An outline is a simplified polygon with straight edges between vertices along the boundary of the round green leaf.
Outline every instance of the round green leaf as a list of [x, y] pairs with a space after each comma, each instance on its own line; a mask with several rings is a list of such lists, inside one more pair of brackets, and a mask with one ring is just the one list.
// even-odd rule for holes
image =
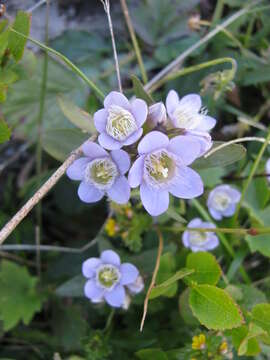
[[186, 263], [186, 268], [195, 270], [193, 274], [189, 275], [189, 280], [193, 281], [199, 284], [203, 284], [216, 285], [220, 279], [221, 273], [221, 269], [216, 259], [212, 254], [205, 252], [198, 252], [196, 253], [192, 253], [188, 255]]
[[270, 333], [270, 304], [264, 303], [262, 304], [257, 304], [252, 310], [252, 317], [254, 322], [263, 329]]

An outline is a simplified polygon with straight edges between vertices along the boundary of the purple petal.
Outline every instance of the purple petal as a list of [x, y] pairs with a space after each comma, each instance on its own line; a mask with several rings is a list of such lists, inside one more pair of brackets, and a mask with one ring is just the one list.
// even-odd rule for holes
[[169, 194], [167, 190], [164, 191], [158, 190], [157, 191], [153, 190], [143, 182], [140, 187], [140, 194], [143, 206], [151, 216], [157, 216], [163, 213], [168, 209], [169, 203]]
[[133, 295], [140, 293], [144, 288], [144, 282], [142, 277], [140, 276], [138, 276], [136, 280], [131, 284], [127, 285], [128, 290], [132, 293], [130, 294], [135, 294]]
[[119, 149], [120, 150], [114, 150], [110, 153], [113, 160], [116, 164], [120, 173], [123, 175], [129, 170], [130, 166], [130, 158], [127, 152], [123, 150]]
[[179, 135], [181, 136], [177, 136], [170, 140], [170, 143], [168, 147], [168, 150], [174, 153], [178, 156], [179, 156], [182, 161], [184, 165], [188, 165], [192, 163], [195, 159], [199, 157], [201, 150], [201, 146], [200, 141], [195, 139], [196, 138], [191, 138], [188, 136]]
[[140, 142], [138, 146], [138, 151], [140, 155], [142, 154], [146, 154], [153, 151], [161, 148], [165, 148], [168, 146], [169, 142], [169, 138], [164, 134], [158, 131], [153, 131], [144, 136], [144, 137]]
[[166, 100], [166, 105], [167, 111], [170, 117], [172, 115], [176, 108], [179, 104], [179, 97], [176, 91], [172, 90], [168, 93]]
[[92, 185], [82, 181], [79, 186], [78, 191], [78, 195], [80, 199], [84, 202], [89, 203], [97, 202], [97, 201], [101, 200], [105, 193]]
[[204, 248], [207, 250], [211, 250], [215, 248], [219, 245], [219, 241], [218, 237], [214, 234], [210, 234], [212, 235], [209, 235], [209, 241], [205, 244]]
[[110, 264], [118, 266], [121, 264], [120, 258], [118, 254], [112, 250], [106, 250], [102, 252], [100, 257], [101, 261], [105, 264]]
[[115, 202], [119, 204], [126, 204], [128, 201], [130, 197], [130, 186], [125, 176], [120, 176], [115, 182], [112, 187], [108, 190], [107, 189], [107, 193], [110, 199]]
[[185, 199], [189, 199], [194, 198], [200, 196], [203, 192], [204, 188], [203, 187], [203, 183], [199, 174], [190, 168], [182, 166], [178, 168], [178, 174], [175, 180], [173, 185], [171, 185], [168, 189], [171, 194], [177, 197]]
[[201, 147], [201, 150], [199, 156], [201, 156], [205, 154], [212, 146], [212, 140], [211, 136], [208, 134], [209, 133], [192, 130], [185, 132], [185, 135], [199, 142]]
[[195, 130], [202, 131], [209, 131], [213, 128], [214, 128], [216, 124], [216, 120], [213, 118], [209, 116], [201, 115], [201, 120], [199, 124], [196, 128]]
[[180, 101], [179, 106], [187, 108], [192, 109], [193, 112], [199, 112], [199, 109], [200, 111], [202, 105], [201, 98], [199, 95], [195, 94], [191, 94], [184, 96]]
[[217, 211], [209, 206], [208, 205], [208, 209], [212, 217], [216, 220], [221, 220], [222, 218], [222, 217], [221, 213]]
[[[270, 159], [268, 159], [265, 165], [266, 173], [269, 174], [270, 174]], [[268, 175], [267, 179], [269, 180], [270, 178]]]
[[133, 283], [137, 278], [139, 274], [139, 272], [137, 268], [132, 264], [128, 263], [123, 263], [120, 267], [121, 276], [120, 283], [123, 285], [127, 285]]
[[96, 285], [96, 283], [94, 279], [92, 279], [87, 281], [84, 287], [84, 293], [87, 298], [94, 302], [100, 302], [102, 299], [104, 294], [104, 290]]
[[90, 258], [83, 262], [82, 267], [82, 272], [84, 277], [89, 278], [93, 277], [95, 274], [96, 268], [101, 264], [101, 260], [98, 258], [92, 257], [94, 258]]
[[227, 209], [222, 212], [223, 216], [228, 217], [232, 216], [233, 215], [234, 215], [236, 208], [236, 204], [234, 203], [232, 204], [230, 204]]
[[127, 109], [125, 110], [130, 110], [130, 103], [128, 99], [121, 93], [120, 92], [112, 91], [106, 97], [104, 101], [104, 106], [107, 110], [110, 106], [115, 105], [117, 105], [121, 107]]
[[148, 110], [148, 109], [147, 105], [145, 101], [140, 99], [136, 99], [132, 102], [131, 107], [131, 111], [134, 116], [136, 120], [137, 126], [140, 127], [143, 125], [147, 118]]
[[144, 156], [141, 156], [137, 159], [136, 159], [131, 168], [129, 172], [128, 179], [129, 185], [130, 183], [131, 188], [134, 188], [140, 185], [142, 181], [143, 175], [144, 160]]
[[187, 227], [190, 228], [200, 228], [203, 223], [203, 221], [199, 218], [195, 218], [193, 219], [188, 223]]
[[106, 133], [104, 132], [99, 135], [98, 140], [99, 144], [106, 149], [111, 150], [116, 150], [121, 148], [122, 146], [122, 144], [118, 141], [114, 139]]
[[108, 153], [99, 145], [91, 141], [86, 141], [82, 146], [82, 150], [84, 154], [90, 158], [91, 160], [97, 158], [108, 156]]
[[187, 248], [189, 248], [190, 244], [189, 243], [189, 231], [184, 231], [183, 236], [182, 234], [182, 239], [183, 245]]
[[72, 165], [70, 165], [66, 172], [67, 175], [70, 179], [75, 180], [83, 180], [84, 176], [85, 169], [87, 165], [87, 164], [92, 160], [86, 157], [82, 157], [74, 161]]
[[134, 143], [139, 140], [139, 139], [142, 135], [143, 134], [143, 130], [144, 129], [140, 128], [131, 135], [122, 143], [124, 146], [128, 146]]
[[121, 285], [117, 285], [114, 289], [110, 291], [105, 293], [105, 299], [108, 304], [113, 307], [120, 307], [123, 305], [125, 298], [125, 290], [123, 286]]
[[106, 129], [107, 120], [108, 116], [108, 111], [106, 109], [102, 109], [95, 112], [94, 117], [94, 121], [96, 129], [100, 132], [100, 133], [105, 131]]

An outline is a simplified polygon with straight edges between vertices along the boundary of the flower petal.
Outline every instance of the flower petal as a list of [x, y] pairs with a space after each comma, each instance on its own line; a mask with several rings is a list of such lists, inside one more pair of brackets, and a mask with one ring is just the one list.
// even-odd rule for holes
[[129, 170], [130, 166], [130, 157], [128, 153], [125, 151], [120, 149], [118, 150], [114, 150], [110, 153], [113, 160], [116, 164], [120, 173], [123, 175]]
[[166, 100], [166, 105], [167, 111], [170, 117], [172, 115], [176, 108], [179, 104], [179, 97], [176, 91], [172, 90], [168, 93]]
[[113, 307], [120, 307], [123, 305], [125, 298], [125, 290], [123, 286], [121, 285], [117, 285], [114, 289], [110, 291], [105, 293], [105, 299], [108, 304]]
[[140, 156], [140, 157], [136, 159], [131, 168], [128, 175], [128, 181], [132, 189], [140, 185], [142, 181], [143, 176], [144, 160], [144, 156]]
[[108, 153], [99, 145], [91, 141], [86, 141], [82, 146], [82, 150], [84, 154], [92, 160], [93, 159], [108, 156]]
[[227, 217], [231, 217], [233, 214], [234, 216], [234, 214], [236, 210], [236, 205], [237, 204], [233, 203], [229, 205], [227, 209], [222, 212], [223, 216]]
[[139, 272], [137, 268], [132, 264], [128, 263], [123, 263], [120, 267], [121, 276], [120, 283], [123, 285], [127, 285], [133, 283], [137, 278], [139, 274]]
[[140, 194], [143, 206], [151, 216], [157, 216], [163, 213], [168, 209], [169, 203], [169, 194], [167, 190], [163, 191], [159, 190], [157, 191], [153, 190], [143, 182], [140, 187]]
[[121, 264], [120, 258], [118, 254], [112, 250], [106, 250], [102, 252], [100, 257], [101, 261], [105, 264], [110, 264], [118, 266]]
[[82, 267], [82, 272], [84, 277], [89, 278], [93, 277], [95, 275], [95, 271], [97, 267], [101, 264], [101, 260], [98, 258], [92, 257], [94, 258], [90, 258], [83, 262]]
[[221, 220], [222, 218], [222, 217], [221, 213], [215, 210], [211, 207], [208, 207], [208, 209], [212, 217], [216, 220]]
[[104, 294], [104, 290], [96, 285], [96, 283], [94, 279], [91, 279], [87, 281], [84, 287], [84, 293], [87, 298], [94, 302], [100, 302], [102, 299]]
[[201, 150], [199, 156], [201, 156], [205, 154], [212, 146], [213, 145], [211, 136], [206, 132], [197, 131], [193, 130], [189, 130], [191, 131], [186, 131], [185, 135], [188, 136], [196, 141], [198, 141], [199, 142], [201, 146]]
[[207, 250], [211, 250], [215, 248], [219, 245], [219, 241], [218, 237], [214, 234], [211, 234], [209, 237], [209, 241], [205, 244], [204, 248]]
[[202, 180], [198, 173], [193, 170], [192, 169], [187, 167], [182, 166], [178, 168], [178, 174], [173, 185], [171, 185], [168, 189], [171, 194], [177, 197], [185, 199], [189, 199], [194, 198], [200, 196], [203, 192], [204, 189]]
[[138, 146], [138, 150], [139, 154], [146, 154], [153, 151], [161, 148], [165, 148], [168, 146], [169, 142], [169, 138], [164, 134], [158, 131], [153, 131], [144, 136], [144, 137], [140, 142]]
[[118, 141], [114, 139], [106, 133], [104, 132], [99, 135], [98, 140], [99, 144], [104, 148], [110, 150], [116, 150], [121, 148], [122, 146], [122, 144]]
[[73, 162], [73, 164], [69, 166], [66, 172], [67, 175], [70, 179], [75, 180], [83, 180], [84, 176], [85, 169], [87, 165], [87, 164], [92, 160], [87, 157], [81, 157]]
[[175, 154], [180, 157], [184, 165], [188, 165], [192, 163], [193, 161], [199, 157], [201, 150], [201, 145], [200, 141], [195, 138], [190, 138], [192, 137], [180, 135], [175, 137], [171, 139], [169, 145], [167, 149]]
[[200, 131], [209, 131], [213, 128], [215, 127], [217, 120], [209, 116], [203, 115], [201, 115], [201, 120], [198, 126], [197, 126], [195, 130]]
[[131, 111], [134, 116], [136, 120], [137, 126], [140, 127], [143, 125], [147, 118], [148, 111], [148, 107], [145, 101], [141, 99], [135, 99], [131, 104]]
[[128, 99], [121, 93], [120, 92], [112, 91], [106, 97], [104, 101], [104, 106], [107, 110], [110, 106], [115, 105], [117, 105], [121, 107], [127, 109], [125, 110], [130, 110], [130, 103]]
[[82, 202], [91, 203], [101, 200], [105, 193], [92, 185], [89, 184], [83, 181], [82, 181], [79, 186], [78, 191], [78, 195]]
[[139, 139], [142, 135], [143, 134], [143, 130], [144, 129], [140, 128], [131, 135], [122, 143], [124, 146], [128, 146], [134, 143], [139, 140]]
[[202, 226], [203, 222], [200, 218], [195, 218], [193, 219], [188, 223], [187, 227], [190, 228], [196, 228], [196, 227], [198, 228]]
[[112, 187], [108, 190], [107, 189], [107, 193], [110, 199], [115, 202], [119, 204], [126, 204], [128, 201], [130, 197], [130, 186], [125, 176], [120, 176], [115, 182]]
[[108, 111], [106, 109], [102, 109], [95, 112], [94, 117], [94, 121], [96, 129], [100, 132], [100, 133], [105, 131], [106, 129], [107, 120], [108, 116]]
[[199, 95], [195, 94], [190, 94], [188, 95], [187, 95], [182, 98], [181, 99], [179, 105], [188, 109], [190, 109], [194, 112], [199, 112], [199, 109], [200, 111], [202, 105], [201, 98]]

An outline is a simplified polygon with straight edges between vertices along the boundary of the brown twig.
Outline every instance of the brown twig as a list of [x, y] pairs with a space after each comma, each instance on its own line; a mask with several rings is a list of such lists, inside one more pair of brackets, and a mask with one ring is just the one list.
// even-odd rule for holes
[[[2, 244], [5, 240], [17, 226], [27, 215], [38, 202], [49, 192], [65, 173], [67, 169], [82, 153], [81, 146], [75, 150], [65, 161], [53, 174], [40, 188], [26, 203], [13, 217], [4, 227], [0, 232], [0, 244]], [[97, 135], [93, 135], [89, 140], [95, 140], [96, 136]]]
[[145, 320], [147, 313], [148, 305], [150, 294], [155, 285], [156, 279], [160, 264], [160, 261], [163, 249], [163, 237], [161, 232], [157, 227], [157, 232], [159, 240], [159, 244], [157, 257], [155, 266], [151, 282], [146, 295], [144, 303], [144, 309], [140, 327], [140, 331], [142, 332], [144, 325]]

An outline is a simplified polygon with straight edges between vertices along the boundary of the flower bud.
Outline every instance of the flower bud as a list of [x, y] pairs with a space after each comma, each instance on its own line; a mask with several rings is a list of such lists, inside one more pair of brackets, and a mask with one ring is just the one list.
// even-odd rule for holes
[[147, 121], [150, 128], [154, 128], [155, 127], [159, 124], [165, 124], [167, 120], [166, 108], [162, 102], [158, 102], [150, 106], [149, 109]]

